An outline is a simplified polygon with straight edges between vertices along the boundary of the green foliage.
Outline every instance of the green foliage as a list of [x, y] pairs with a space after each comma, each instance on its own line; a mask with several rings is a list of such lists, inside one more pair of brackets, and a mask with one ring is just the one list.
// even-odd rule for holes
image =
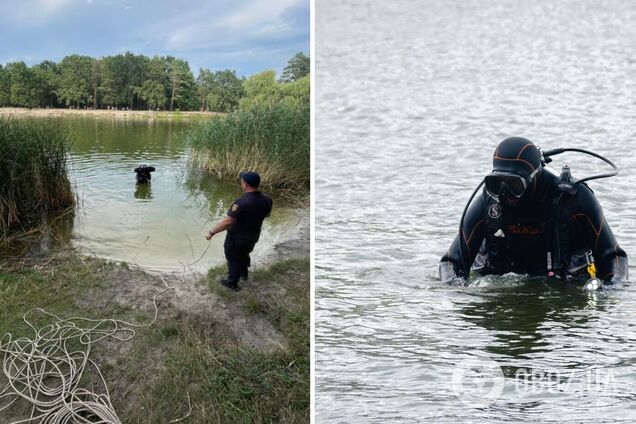
[[310, 102], [310, 79], [308, 75], [307, 76], [300, 78], [293, 82], [285, 83], [280, 85], [280, 91], [282, 95], [281, 101], [293, 104], [301, 104]]
[[208, 70], [202, 69], [197, 80], [201, 110], [208, 110], [220, 112], [230, 112], [237, 109], [241, 98], [244, 94], [243, 84], [243, 80], [238, 78], [235, 72], [230, 70], [218, 71], [213, 73]]
[[67, 106], [74, 106], [78, 108], [89, 103], [90, 91], [94, 59], [88, 56], [72, 55], [64, 58], [60, 64], [60, 75], [57, 93], [59, 99]]
[[291, 82], [296, 81], [310, 74], [310, 58], [303, 53], [299, 51], [293, 58], [289, 60], [287, 67], [284, 69], [280, 81], [283, 82]]
[[193, 160], [204, 170], [221, 178], [237, 178], [240, 171], [249, 169], [260, 173], [262, 186], [279, 190], [283, 192], [296, 193], [306, 192], [309, 188], [310, 162], [310, 124], [309, 103], [294, 103], [280, 102], [272, 106], [260, 106], [244, 111], [239, 111], [222, 118], [218, 118], [195, 127], [187, 133], [186, 140], [194, 149]]
[[38, 225], [44, 213], [64, 209], [74, 204], [74, 198], [66, 170], [66, 156], [68, 148], [68, 138], [61, 130], [48, 122], [28, 121], [0, 118], [0, 191], [0, 238], [5, 237], [12, 228], [27, 229]]
[[191, 108], [194, 101], [194, 108], [197, 102], [196, 97], [196, 85], [191, 71], [187, 62], [181, 59], [177, 59], [172, 57], [167, 57], [168, 76], [170, 91], [170, 110], [181, 109], [187, 110]]
[[277, 103], [280, 99], [280, 90], [279, 85], [276, 81], [275, 77], [275, 73], [273, 70], [269, 70], [253, 75], [244, 82], [245, 97], [240, 102], [240, 108], [243, 110], [248, 110], [257, 107], [267, 107]]
[[96, 93], [102, 99], [98, 103], [96, 100], [96, 107], [103, 106], [112, 107], [115, 102], [115, 96], [114, 77], [113, 72], [107, 61], [104, 59], [96, 61], [95, 74], [92, 78], [96, 84]]
[[164, 87], [161, 83], [154, 81], [149, 80], [144, 82], [143, 86], [137, 90], [137, 93], [142, 100], [148, 104], [148, 110], [153, 109], [164, 106], [166, 99]]
[[126, 53], [104, 58], [106, 64], [109, 68], [113, 76], [112, 89], [115, 107], [125, 107], [134, 108], [136, 98], [135, 87], [141, 87], [146, 78], [146, 71], [150, 60], [146, 56], [140, 55], [136, 55], [129, 52]]
[[[221, 178], [236, 178], [239, 172], [247, 169], [259, 172], [263, 187], [272, 188], [292, 197], [301, 197], [309, 188], [309, 177], [310, 161], [309, 157], [310, 131], [309, 119], [310, 105], [310, 81], [308, 75], [288, 83], [277, 83], [274, 71], [266, 71], [254, 75], [243, 82], [244, 96], [239, 102], [239, 110], [222, 119], [216, 119], [197, 127], [188, 133], [186, 138], [194, 150], [193, 161], [209, 173]], [[215, 98], [213, 92], [218, 74], [202, 71], [199, 81], [202, 104]]]
[[10, 91], [11, 83], [9, 71], [7, 70], [0, 64], [0, 107], [5, 107], [11, 105], [10, 98]]
[[271, 70], [254, 75], [244, 82], [245, 92], [245, 97], [241, 99], [240, 106], [242, 110], [249, 110], [256, 107], [269, 107], [282, 102], [291, 105], [300, 105], [304, 103], [309, 104], [310, 98], [310, 79], [308, 75], [292, 82], [284, 83], [278, 83], [275, 79], [275, 73]]
[[47, 106], [52, 107], [57, 106], [58, 102], [55, 93], [58, 83], [58, 67], [53, 61], [44, 61], [39, 64], [31, 68], [36, 82], [36, 87], [38, 106]]
[[21, 107], [32, 107], [36, 105], [36, 100], [37, 94], [35, 90], [35, 84], [31, 70], [26, 65], [24, 62], [7, 63], [6, 72], [8, 73], [10, 82], [9, 95], [9, 99], [10, 103]]
[[[30, 68], [22, 61], [0, 65], [0, 107], [72, 107], [149, 109], [190, 110], [202, 110], [222, 112], [232, 112], [238, 109], [247, 110], [257, 107], [270, 107], [280, 102], [295, 103], [309, 101], [309, 58], [300, 52], [290, 60], [279, 83], [273, 70], [257, 73], [248, 79], [238, 77], [233, 70], [210, 71], [202, 68], [196, 81], [187, 61], [170, 56], [156, 56], [152, 58], [128, 52], [96, 59], [87, 56], [73, 55], [67, 56], [58, 64], [51, 61], [45, 61]], [[159, 83], [162, 87], [163, 97], [158, 94]], [[153, 82], [152, 87], [145, 83], [149, 81]]]

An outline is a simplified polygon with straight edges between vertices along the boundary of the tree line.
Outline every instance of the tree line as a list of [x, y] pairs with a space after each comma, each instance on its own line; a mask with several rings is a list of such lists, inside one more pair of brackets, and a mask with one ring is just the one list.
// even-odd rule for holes
[[300, 52], [290, 59], [279, 80], [275, 80], [275, 71], [265, 71], [246, 78], [237, 76], [234, 70], [211, 71], [207, 69], [201, 69], [196, 80], [187, 61], [170, 56], [156, 56], [150, 57], [128, 53], [98, 58], [74, 54], [65, 57], [58, 63], [47, 60], [30, 67], [21, 61], [0, 65], [0, 107], [121, 109], [142, 110], [197, 110], [227, 112], [282, 101], [309, 101], [309, 57]]

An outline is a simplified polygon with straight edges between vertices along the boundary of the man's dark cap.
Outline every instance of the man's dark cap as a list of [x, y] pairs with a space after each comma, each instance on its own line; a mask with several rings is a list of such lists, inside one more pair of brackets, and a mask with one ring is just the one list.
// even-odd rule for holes
[[240, 178], [246, 182], [246, 183], [252, 187], [258, 187], [260, 184], [260, 176], [255, 172], [249, 171], [245, 171], [247, 172], [241, 172], [240, 174]]

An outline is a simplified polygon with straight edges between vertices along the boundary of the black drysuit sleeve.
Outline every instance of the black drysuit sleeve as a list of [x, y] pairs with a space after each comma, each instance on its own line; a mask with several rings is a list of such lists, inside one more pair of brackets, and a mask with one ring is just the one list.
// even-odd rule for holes
[[597, 270], [597, 276], [605, 282], [620, 282], [628, 279], [628, 262], [626, 253], [618, 244], [604, 216], [600, 205], [593, 193], [586, 185], [580, 184], [575, 196], [568, 201], [570, 237], [571, 249], [586, 248], [592, 250]]
[[[440, 281], [449, 283], [460, 282], [469, 277], [465, 271], [470, 269], [477, 255], [486, 233], [487, 223], [485, 218], [486, 208], [486, 195], [482, 192], [470, 205], [464, 219], [462, 231], [455, 238], [447, 252], [442, 258], [439, 267]], [[462, 237], [463, 243], [463, 258], [464, 262], [462, 267], [460, 248], [460, 237]]]

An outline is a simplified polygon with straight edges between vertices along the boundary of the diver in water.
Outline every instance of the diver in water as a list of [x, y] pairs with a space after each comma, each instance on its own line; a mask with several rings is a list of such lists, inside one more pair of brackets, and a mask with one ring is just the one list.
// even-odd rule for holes
[[155, 168], [151, 166], [148, 166], [144, 164], [143, 164], [134, 169], [134, 171], [136, 174], [136, 180], [138, 184], [145, 184], [150, 182], [151, 178], [151, 172], [155, 172]]
[[596, 154], [579, 149], [558, 149], [543, 153], [529, 140], [519, 137], [511, 137], [500, 142], [493, 155], [493, 171], [483, 181], [485, 188], [465, 210], [460, 225], [460, 232], [439, 264], [440, 279], [444, 282], [466, 283], [471, 267], [480, 274], [504, 274], [510, 272], [551, 277], [568, 280], [588, 274], [590, 278], [584, 287], [594, 289], [605, 283], [626, 281], [628, 277], [628, 263], [626, 253], [618, 244], [591, 189], [583, 181], [615, 175], [616, 173], [585, 178], [578, 181], [572, 178], [568, 166], [564, 167], [560, 177], [544, 166], [550, 161], [549, 156], [568, 151], [577, 151], [593, 155], [614, 166], [610, 161]]

